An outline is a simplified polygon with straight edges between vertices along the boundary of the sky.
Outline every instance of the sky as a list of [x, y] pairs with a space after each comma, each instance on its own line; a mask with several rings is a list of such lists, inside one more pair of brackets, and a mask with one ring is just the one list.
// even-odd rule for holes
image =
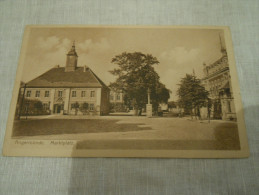
[[159, 60], [159, 64], [154, 66], [159, 75], [161, 82], [165, 84], [172, 92], [170, 99], [176, 101], [177, 97], [176, 93], [180, 79], [184, 77], [187, 73], [192, 74], [194, 69], [196, 77], [203, 78], [203, 63], [209, 64], [212, 63], [221, 57], [219, 36], [224, 37], [223, 31], [219, 29], [196, 29], [154, 28], [100, 28], [96, 27], [86, 28], [55, 28], [32, 28], [30, 32], [25, 58], [22, 77], [22, 81], [27, 82], [35, 78], [57, 65], [65, 67], [66, 61], [66, 55], [71, 48], [73, 40], [75, 43], [76, 49], [78, 56], [78, 66], [87, 66], [92, 69], [99, 78], [107, 85], [117, 79], [108, 71], [118, 67], [111, 63], [112, 58], [124, 52], [141, 52], [145, 54], [151, 54]]

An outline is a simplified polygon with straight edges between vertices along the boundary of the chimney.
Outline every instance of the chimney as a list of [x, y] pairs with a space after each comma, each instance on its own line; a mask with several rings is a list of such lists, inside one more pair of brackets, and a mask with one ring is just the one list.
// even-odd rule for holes
[[83, 72], [86, 72], [88, 69], [89, 68], [85, 65], [83, 68]]

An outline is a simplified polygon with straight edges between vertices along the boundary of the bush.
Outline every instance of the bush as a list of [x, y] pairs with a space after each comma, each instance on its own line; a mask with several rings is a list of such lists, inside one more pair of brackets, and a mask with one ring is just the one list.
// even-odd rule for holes
[[25, 115], [29, 116], [36, 115], [46, 115], [50, 114], [50, 110], [49, 109], [45, 110], [43, 106], [43, 103], [42, 102], [38, 100], [34, 100], [24, 99], [23, 104], [24, 105], [19, 105], [20, 108], [22, 108], [20, 115]]
[[127, 108], [126, 105], [125, 105], [122, 103], [110, 103], [110, 112], [127, 112]]
[[88, 114], [89, 112], [89, 104], [85, 102], [82, 104], [81, 104], [79, 108], [80, 110], [83, 114], [84, 115]]

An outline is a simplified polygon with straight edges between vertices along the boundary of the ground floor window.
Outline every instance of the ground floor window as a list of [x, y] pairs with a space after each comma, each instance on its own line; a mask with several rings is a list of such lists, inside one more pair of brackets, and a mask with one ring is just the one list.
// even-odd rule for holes
[[74, 109], [78, 109], [80, 106], [78, 102], [74, 103], [72, 103], [71, 106], [71, 110]]
[[94, 109], [94, 104], [90, 104], [89, 107], [90, 111], [93, 111]]
[[45, 110], [49, 110], [49, 104], [47, 103], [43, 103], [43, 109]]
[[227, 101], [228, 112], [231, 112], [231, 102], [229, 101]]
[[73, 102], [71, 105], [71, 110], [75, 108], [75, 104]]

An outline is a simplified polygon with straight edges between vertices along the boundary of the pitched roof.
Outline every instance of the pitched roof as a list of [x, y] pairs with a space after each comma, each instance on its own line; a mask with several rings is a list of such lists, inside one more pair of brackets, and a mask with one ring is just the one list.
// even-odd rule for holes
[[32, 80], [27, 83], [27, 87], [57, 87], [107, 87], [101, 80], [101, 79], [96, 76], [91, 70], [90, 68], [86, 68], [85, 72], [83, 67], [77, 67], [75, 71], [73, 71], [65, 72], [65, 67], [57, 67], [51, 69], [38, 77]]

